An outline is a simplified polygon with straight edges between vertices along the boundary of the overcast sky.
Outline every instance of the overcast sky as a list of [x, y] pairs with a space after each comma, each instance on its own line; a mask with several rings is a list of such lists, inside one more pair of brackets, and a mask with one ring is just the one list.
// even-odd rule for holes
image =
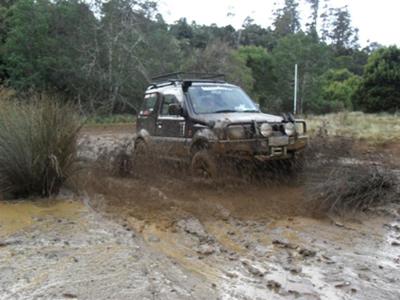
[[[220, 26], [230, 24], [239, 29], [248, 15], [253, 18], [257, 24], [267, 27], [272, 24], [272, 13], [274, 6], [274, 2], [282, 3], [282, 0], [159, 0], [159, 8], [164, 18], [168, 23], [172, 23], [176, 20], [182, 17], [186, 17], [189, 22], [194, 21], [200, 24], [210, 24], [215, 23]], [[353, 21], [353, 26], [359, 28], [359, 32], [360, 42], [362, 46], [366, 45], [368, 40], [385, 45], [391, 45], [395, 44], [400, 46], [400, 0], [330, 0], [330, 6], [337, 7], [348, 5]], [[304, 4], [301, 7], [303, 22], [307, 18], [309, 10]], [[234, 16], [227, 16], [231, 12]]]

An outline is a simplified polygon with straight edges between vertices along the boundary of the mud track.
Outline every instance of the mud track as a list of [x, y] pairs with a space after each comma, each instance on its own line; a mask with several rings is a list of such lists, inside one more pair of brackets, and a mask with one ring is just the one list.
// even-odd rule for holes
[[[65, 298], [88, 299], [344, 299], [400, 299], [400, 206], [396, 204], [378, 207], [363, 213], [338, 216], [317, 214], [308, 200], [304, 185], [296, 181], [269, 180], [267, 184], [260, 182], [229, 181], [223, 184], [196, 184], [182, 172], [173, 171], [173, 180], [169, 169], [161, 166], [153, 172], [123, 178], [112, 176], [98, 167], [90, 169], [78, 180], [85, 193], [79, 197], [68, 193], [56, 200], [46, 203], [21, 202], [16, 204], [2, 203], [0, 209], [0, 299], [61, 299]], [[113, 164], [113, 158], [126, 148], [126, 142], [132, 138], [130, 128], [97, 129], [86, 130], [81, 140], [80, 153], [88, 162], [94, 160], [106, 169]]]

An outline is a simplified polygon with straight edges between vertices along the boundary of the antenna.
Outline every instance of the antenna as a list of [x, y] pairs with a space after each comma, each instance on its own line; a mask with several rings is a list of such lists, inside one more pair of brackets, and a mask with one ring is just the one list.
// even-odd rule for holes
[[297, 96], [298, 80], [298, 66], [299, 65], [295, 64], [294, 79], [294, 102], [293, 113], [296, 114], [297, 112]]

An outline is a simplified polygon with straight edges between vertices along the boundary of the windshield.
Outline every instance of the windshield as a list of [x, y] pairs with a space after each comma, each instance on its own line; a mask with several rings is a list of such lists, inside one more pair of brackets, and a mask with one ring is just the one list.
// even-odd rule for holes
[[251, 99], [238, 87], [222, 86], [192, 86], [188, 90], [194, 111], [199, 114], [221, 113], [238, 112], [242, 113], [247, 112], [259, 112], [259, 110]]

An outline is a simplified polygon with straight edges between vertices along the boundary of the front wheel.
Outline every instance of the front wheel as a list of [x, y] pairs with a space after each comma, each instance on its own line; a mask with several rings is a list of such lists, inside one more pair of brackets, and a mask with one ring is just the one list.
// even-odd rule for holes
[[214, 180], [217, 178], [218, 172], [217, 163], [215, 157], [209, 151], [204, 149], [199, 151], [194, 154], [191, 163], [191, 172], [192, 176], [199, 179]]

